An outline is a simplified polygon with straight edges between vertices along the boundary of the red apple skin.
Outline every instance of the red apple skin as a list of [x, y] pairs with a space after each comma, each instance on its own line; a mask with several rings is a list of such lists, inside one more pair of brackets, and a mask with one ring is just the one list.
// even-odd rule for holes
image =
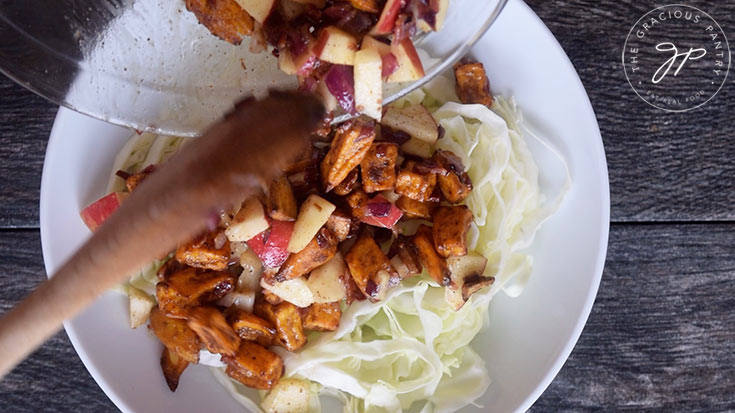
[[116, 211], [122, 202], [129, 194], [122, 192], [113, 192], [101, 198], [85, 208], [81, 211], [80, 215], [84, 223], [91, 231], [95, 231], [98, 227], [102, 225], [104, 221]]
[[[362, 217], [361, 221], [366, 224], [383, 228], [392, 229], [401, 218], [403, 216], [403, 212], [397, 207], [391, 203], [390, 209], [387, 215], [383, 217], [367, 216]], [[371, 203], [390, 203], [382, 194], [378, 194], [367, 202], [368, 206]]]
[[245, 243], [253, 250], [260, 259], [264, 266], [271, 268], [278, 268], [284, 263], [289, 254], [287, 247], [290, 241], [294, 226], [294, 222], [281, 221], [269, 219], [270, 227]]
[[371, 31], [370, 33], [374, 35], [388, 35], [392, 33], [398, 14], [405, 4], [405, 0], [388, 0], [385, 5], [382, 11], [378, 22]]
[[398, 61], [396, 57], [393, 53], [389, 53], [381, 55], [382, 65], [382, 78], [386, 79], [398, 69]]

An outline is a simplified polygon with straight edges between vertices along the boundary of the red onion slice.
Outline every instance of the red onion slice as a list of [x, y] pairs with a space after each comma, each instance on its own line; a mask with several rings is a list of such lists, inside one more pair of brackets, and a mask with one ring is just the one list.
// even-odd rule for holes
[[336, 98], [338, 103], [342, 109], [349, 113], [355, 113], [355, 95], [353, 69], [351, 66], [343, 65], [333, 65], [327, 73], [324, 79], [326, 85], [330, 93]]

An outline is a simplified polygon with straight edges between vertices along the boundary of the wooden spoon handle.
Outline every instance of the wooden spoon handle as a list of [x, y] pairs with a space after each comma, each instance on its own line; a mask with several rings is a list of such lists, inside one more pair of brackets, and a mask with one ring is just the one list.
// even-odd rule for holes
[[4, 375], [58, 329], [64, 320], [74, 316], [101, 294], [144, 265], [167, 254], [177, 245], [187, 241], [203, 230], [222, 208], [231, 206], [256, 192], [304, 149], [308, 132], [314, 129], [324, 113], [322, 105], [314, 98], [298, 93], [277, 93], [259, 102], [252, 100], [245, 101], [204, 135], [185, 147], [144, 182], [99, 229], [56, 273], [0, 319], [0, 377]]

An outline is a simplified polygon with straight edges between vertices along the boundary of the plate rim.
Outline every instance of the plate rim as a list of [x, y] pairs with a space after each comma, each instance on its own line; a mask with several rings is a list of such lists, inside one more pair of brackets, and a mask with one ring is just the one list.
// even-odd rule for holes
[[[564, 347], [542, 379], [531, 393], [527, 395], [516, 411], [527, 411], [548, 388], [568, 359], [577, 343], [588, 320], [598, 293], [604, 269], [609, 239], [610, 221], [610, 197], [609, 176], [603, 141], [594, 109], [577, 71], [561, 45], [545, 23], [538, 16], [528, 4], [520, 0], [510, 0], [508, 6], [520, 4], [531, 17], [537, 20], [546, 36], [551, 39], [563, 57], [562, 62], [574, 75], [575, 81], [568, 86], [575, 86], [585, 99], [585, 117], [591, 119], [595, 127], [594, 137], [596, 152], [595, 157], [601, 160], [600, 189], [602, 204], [599, 246], [595, 268], [591, 276], [592, 286], [588, 291], [583, 304], [583, 310], [578, 314], [575, 326]], [[45, 223], [46, 219], [44, 211], [49, 211], [50, 206], [49, 191], [51, 176], [46, 158], [56, 151], [61, 141], [57, 138], [59, 125], [63, 124], [70, 115], [76, 115], [76, 113], [64, 107], [59, 107], [50, 132], [42, 170], [39, 205], [39, 226], [44, 266], [48, 274], [48, 241], [43, 241], [50, 239], [49, 228]], [[76, 353], [89, 373], [108, 398], [122, 411], [133, 411], [127, 402], [121, 398], [92, 362], [82, 347], [77, 331], [70, 323], [64, 321], [64, 329]]]

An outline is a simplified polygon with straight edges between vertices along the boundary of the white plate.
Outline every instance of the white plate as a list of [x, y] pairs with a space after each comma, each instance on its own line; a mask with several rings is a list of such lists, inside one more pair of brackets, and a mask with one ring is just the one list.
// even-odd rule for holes
[[[597, 291], [604, 263], [609, 225], [609, 193], [606, 164], [600, 133], [588, 97], [568, 58], [547, 28], [523, 2], [516, 0], [509, 3], [501, 17], [474, 49], [474, 55], [486, 64], [494, 93], [515, 96], [526, 118], [536, 131], [541, 131], [561, 152], [569, 164], [573, 185], [560, 211], [542, 227], [530, 252], [535, 257], [534, 272], [523, 296], [513, 299], [500, 295], [491, 303], [490, 328], [473, 344], [486, 361], [493, 381], [489, 390], [479, 401], [491, 411], [504, 412], [526, 410], [536, 400], [558, 372], [573, 348], [587, 319]], [[175, 411], [179, 412], [238, 411], [243, 410], [212, 377], [206, 368], [197, 366], [187, 370], [175, 395], [168, 390], [159, 368], [160, 344], [143, 328], [129, 330], [126, 298], [112, 291], [98, 299], [90, 308], [64, 326], [81, 359], [99, 385], [120, 409], [127, 412]], [[80, 209], [102, 196], [114, 156], [131, 132], [61, 108], [58, 114], [49, 141], [42, 178], [40, 219], [43, 253], [47, 271], [52, 274], [90, 234], [79, 217]], [[538, 159], [542, 172], [542, 184], [549, 185], [559, 177], [557, 172], [548, 172], [553, 161], [547, 155], [539, 154]]]

